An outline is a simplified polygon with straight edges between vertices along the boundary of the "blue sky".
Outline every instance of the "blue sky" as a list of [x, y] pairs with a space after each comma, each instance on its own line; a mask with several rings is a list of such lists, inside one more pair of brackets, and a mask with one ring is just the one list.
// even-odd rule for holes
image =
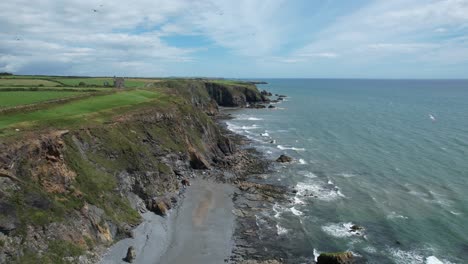
[[244, 78], [468, 78], [468, 0], [356, 0], [352, 1], [330, 0], [247, 0], [232, 1], [212, 0], [148, 0], [126, 1], [75, 0], [61, 1], [46, 0], [36, 1], [15, 0], [0, 2], [0, 70], [22, 74], [153, 76], [195, 76]]

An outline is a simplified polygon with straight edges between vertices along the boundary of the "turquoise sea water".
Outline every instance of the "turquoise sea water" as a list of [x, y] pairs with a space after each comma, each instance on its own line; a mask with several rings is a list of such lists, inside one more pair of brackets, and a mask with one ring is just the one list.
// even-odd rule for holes
[[[284, 153], [293, 157], [294, 163], [287, 165], [275, 165], [275, 173], [269, 176], [268, 181], [292, 187], [298, 191], [290, 203], [276, 204], [270, 211], [258, 214], [260, 228], [276, 228], [278, 236], [291, 258], [301, 257], [312, 258], [320, 252], [349, 250], [362, 257], [361, 261], [365, 263], [468, 263], [468, 81], [354, 80], [274, 79], [258, 88], [288, 96], [285, 101], [276, 105], [277, 109], [252, 110], [248, 109], [233, 112], [236, 118], [228, 121], [228, 128], [251, 138], [254, 146], [261, 150], [267, 158], [274, 159]], [[262, 217], [275, 220], [276, 226], [262, 226]], [[365, 229], [354, 233], [349, 229], [355, 224]]]

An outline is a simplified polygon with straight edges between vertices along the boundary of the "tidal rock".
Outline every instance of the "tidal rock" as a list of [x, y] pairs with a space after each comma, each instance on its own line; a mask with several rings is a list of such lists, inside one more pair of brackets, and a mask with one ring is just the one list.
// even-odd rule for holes
[[272, 93], [265, 90], [262, 90], [261, 93], [261, 95], [268, 96], [272, 96]]
[[124, 259], [126, 262], [133, 263], [133, 262], [136, 258], [136, 252], [133, 246], [130, 246], [127, 251], [126, 257]]
[[363, 227], [356, 225], [352, 225], [350, 229], [351, 232], [356, 232], [364, 229]]
[[353, 258], [353, 256], [351, 252], [338, 252], [336, 253], [322, 253], [318, 258], [317, 264], [350, 264], [354, 263]]
[[190, 186], [191, 185], [189, 180], [187, 179], [182, 179], [181, 184], [185, 187], [186, 186]]
[[269, 109], [276, 108], [274, 105], [269, 105], [268, 107]]
[[286, 163], [287, 162], [291, 162], [292, 160], [292, 158], [286, 155], [282, 154], [277, 160], [276, 158], [276, 162]]

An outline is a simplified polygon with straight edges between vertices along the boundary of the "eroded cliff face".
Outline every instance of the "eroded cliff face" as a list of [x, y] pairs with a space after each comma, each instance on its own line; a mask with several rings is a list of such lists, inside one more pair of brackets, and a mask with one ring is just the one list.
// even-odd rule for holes
[[165, 106], [146, 107], [117, 117], [103, 125], [70, 130], [41, 132], [34, 135], [27, 135], [14, 141], [10, 140], [1, 143], [0, 166], [0, 263], [26, 262], [31, 263], [64, 263], [71, 262], [90, 263], [95, 261], [105, 248], [120, 238], [131, 236], [131, 228], [141, 222], [139, 212], [151, 210], [162, 215], [177, 202], [177, 192], [195, 170], [229, 165], [229, 157], [235, 150], [229, 139], [222, 135], [218, 126], [209, 116], [217, 113], [217, 102], [226, 103], [224, 97], [243, 104], [251, 100], [261, 100], [259, 93], [252, 96], [248, 90], [240, 96], [237, 92], [228, 96], [229, 89], [220, 91], [204, 82], [187, 82], [167, 91], [174, 98]]

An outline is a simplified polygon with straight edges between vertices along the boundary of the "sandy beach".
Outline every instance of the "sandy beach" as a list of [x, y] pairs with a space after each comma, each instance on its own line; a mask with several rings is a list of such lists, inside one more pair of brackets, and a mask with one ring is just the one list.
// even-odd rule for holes
[[234, 189], [230, 185], [203, 179], [193, 179], [190, 186], [183, 193], [178, 207], [173, 210], [166, 216], [162, 217], [150, 212], [143, 214], [144, 222], [134, 229], [134, 238], [128, 238], [118, 242], [110, 248], [101, 261], [100, 264], [127, 263], [123, 260], [129, 246], [133, 246], [136, 251], [136, 260], [132, 263], [145, 264], [220, 263], [224, 263], [230, 256], [233, 244], [232, 237], [234, 226], [234, 221], [232, 196]]

